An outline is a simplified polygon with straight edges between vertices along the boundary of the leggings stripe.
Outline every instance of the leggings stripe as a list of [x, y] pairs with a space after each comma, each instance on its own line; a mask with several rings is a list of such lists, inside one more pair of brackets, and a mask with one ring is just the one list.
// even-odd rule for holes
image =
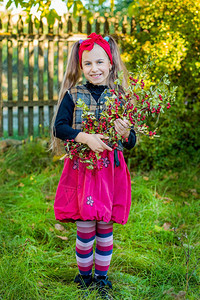
[[79, 273], [83, 275], [89, 275], [92, 273], [93, 261], [93, 244], [95, 239], [96, 231], [96, 226], [95, 221], [87, 221], [85, 222], [77, 221], [77, 229], [76, 250], [76, 257], [79, 270]]
[[107, 223], [103, 222], [89, 221], [76, 221], [77, 228], [76, 251], [76, 257], [79, 270], [79, 273], [83, 275], [88, 275], [92, 273], [93, 261], [93, 244], [96, 236], [95, 264], [95, 276], [101, 275], [106, 276], [109, 268], [112, 255], [113, 247], [113, 223], [111, 222]]
[[113, 247], [113, 224], [112, 222], [108, 223], [99, 222], [98, 224], [97, 222], [96, 235], [96, 241], [95, 262], [95, 274], [96, 276], [100, 275], [102, 276], [106, 276], [109, 268], [112, 255]]

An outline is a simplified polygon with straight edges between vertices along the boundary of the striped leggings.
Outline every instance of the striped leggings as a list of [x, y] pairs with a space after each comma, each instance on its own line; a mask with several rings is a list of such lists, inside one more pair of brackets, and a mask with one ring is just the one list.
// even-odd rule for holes
[[106, 276], [108, 271], [112, 255], [113, 245], [113, 222], [106, 223], [102, 221], [98, 222], [94, 221], [76, 221], [77, 228], [76, 251], [76, 257], [80, 275], [88, 275], [92, 274], [93, 260], [93, 245], [96, 237], [95, 263], [95, 276]]

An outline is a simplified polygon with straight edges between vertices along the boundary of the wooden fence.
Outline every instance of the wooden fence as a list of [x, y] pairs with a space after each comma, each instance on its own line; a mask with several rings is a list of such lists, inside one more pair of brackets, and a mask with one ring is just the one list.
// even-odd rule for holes
[[[72, 43], [78, 40], [93, 32], [100, 34], [110, 34], [118, 38], [122, 37], [126, 34], [132, 34], [136, 28], [134, 19], [128, 19], [127, 16], [120, 17], [119, 15], [112, 17], [106, 16], [102, 17], [97, 15], [93, 24], [91, 24], [86, 20], [80, 16], [78, 20], [73, 20], [70, 15], [65, 16], [63, 20], [53, 26], [49, 26], [41, 22], [38, 30], [31, 21], [28, 25], [23, 21], [23, 17], [19, 16], [17, 23], [13, 25], [12, 19], [9, 14], [6, 20], [0, 20], [0, 136], [16, 136], [23, 137], [28, 135], [43, 134], [45, 126], [48, 128], [52, 118], [56, 101], [58, 98], [58, 91], [62, 81], [68, 55]], [[44, 118], [46, 113], [47, 119]]]

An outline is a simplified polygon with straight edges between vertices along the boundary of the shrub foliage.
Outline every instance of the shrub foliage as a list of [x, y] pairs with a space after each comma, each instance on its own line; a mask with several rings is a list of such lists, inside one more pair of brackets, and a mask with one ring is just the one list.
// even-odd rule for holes
[[200, 115], [200, 96], [199, 92], [200, 86], [200, 79], [199, 75], [200, 71], [199, 55], [200, 37], [200, 3], [193, 0], [177, 0], [173, 1], [154, 0], [146, 1], [132, 2], [129, 8], [129, 13], [135, 16], [137, 27], [134, 34], [126, 37], [123, 41], [123, 47], [125, 50], [123, 54], [124, 59], [130, 71], [135, 71], [137, 67], [144, 65], [149, 55], [154, 59], [155, 65], [149, 69], [149, 75], [150, 81], [158, 82], [163, 75], [168, 72], [170, 81], [175, 85], [178, 86], [176, 103], [170, 112], [160, 119], [161, 125], [159, 125], [161, 138], [156, 141], [148, 142], [144, 141], [139, 144], [132, 152], [134, 164], [142, 164], [150, 167], [170, 167], [175, 166], [179, 167], [184, 161], [198, 156], [199, 142], [199, 128], [198, 123]]

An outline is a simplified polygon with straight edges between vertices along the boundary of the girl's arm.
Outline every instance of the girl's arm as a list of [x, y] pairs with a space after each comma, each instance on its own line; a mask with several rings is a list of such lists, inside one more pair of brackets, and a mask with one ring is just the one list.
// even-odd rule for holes
[[68, 93], [66, 93], [59, 107], [54, 125], [54, 136], [62, 140], [69, 140], [74, 139], [81, 130], [74, 129], [72, 128], [73, 116], [74, 108], [75, 106], [73, 101]]

